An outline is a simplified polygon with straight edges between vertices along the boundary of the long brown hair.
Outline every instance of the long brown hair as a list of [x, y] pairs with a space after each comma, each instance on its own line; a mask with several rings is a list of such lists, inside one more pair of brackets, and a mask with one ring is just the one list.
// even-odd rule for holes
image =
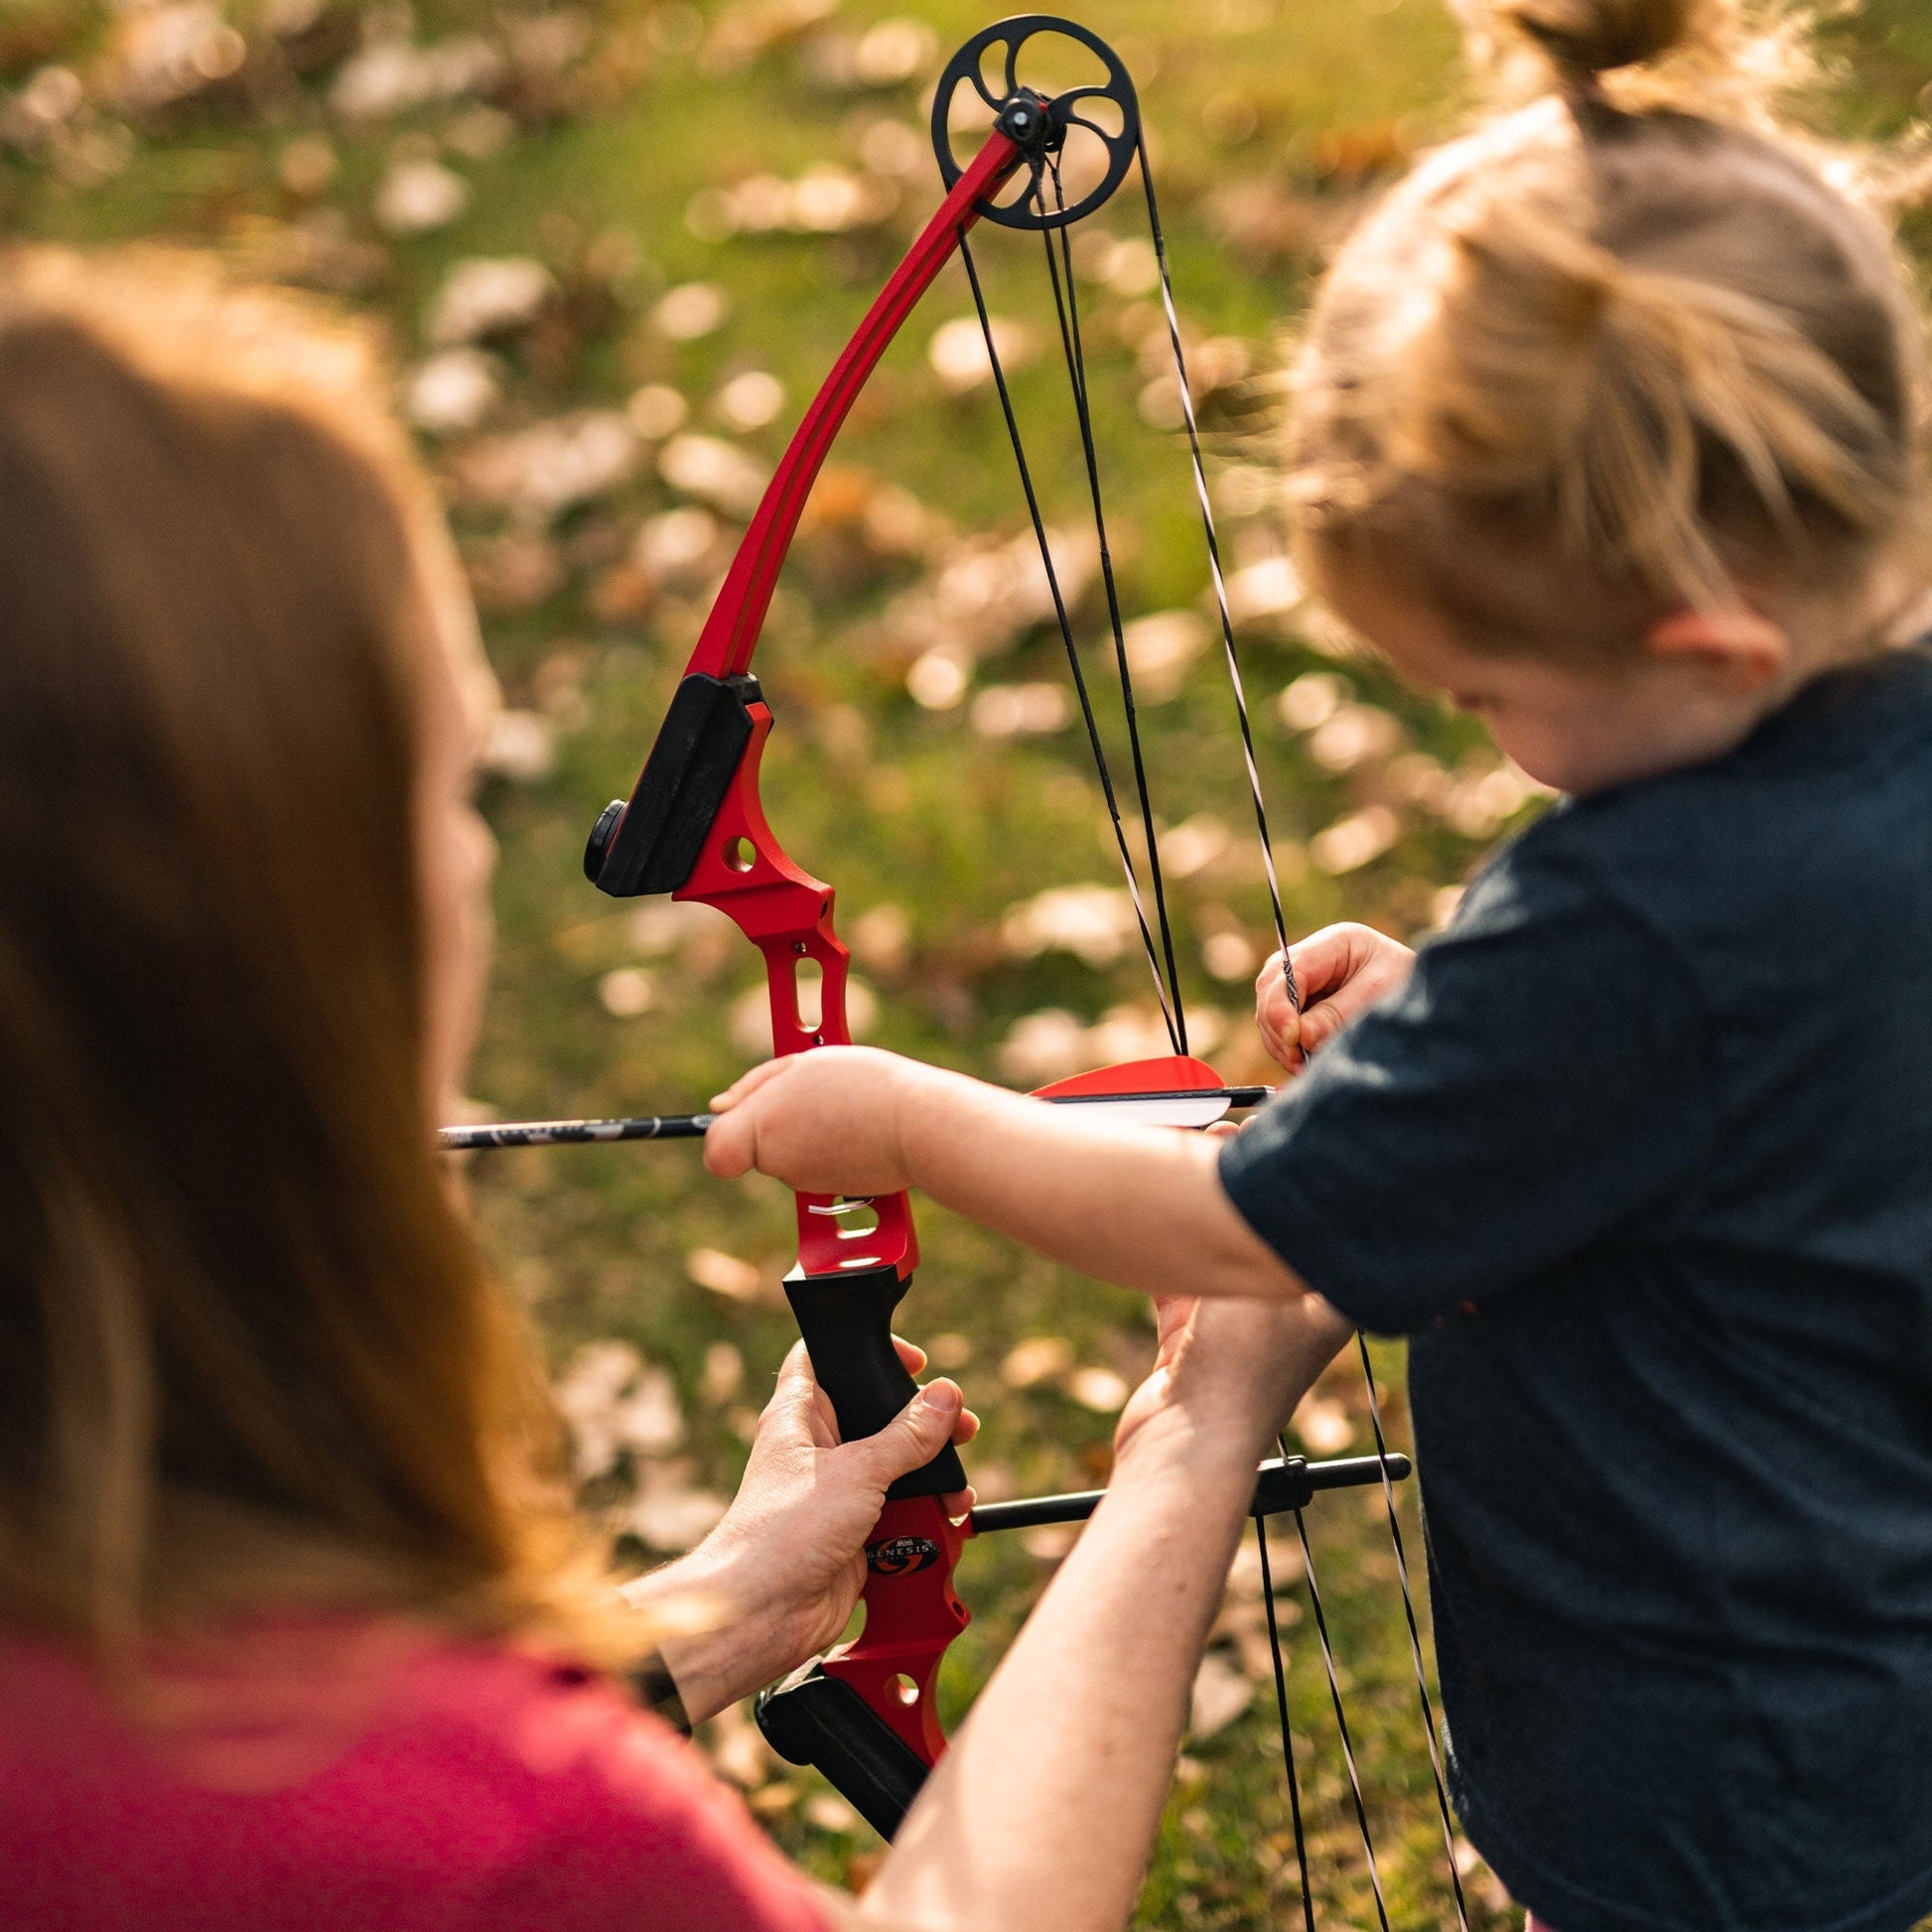
[[531, 1624], [558, 1598], [571, 1544], [557, 1500], [536, 1478], [545, 1408], [521, 1326], [489, 1282], [437, 1167], [424, 1082], [425, 949], [416, 857], [421, 670], [438, 641], [425, 568], [426, 488], [378, 402], [370, 345], [344, 325], [278, 297], [232, 292], [182, 263], [94, 264], [34, 253], [0, 262], [0, 1617], [116, 1646], [148, 1629], [274, 1601], [407, 1605], [498, 1630]]

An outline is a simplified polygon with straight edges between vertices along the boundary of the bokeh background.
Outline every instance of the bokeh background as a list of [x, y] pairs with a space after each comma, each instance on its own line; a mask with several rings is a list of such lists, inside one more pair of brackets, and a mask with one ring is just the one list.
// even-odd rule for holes
[[[499, 968], [474, 1091], [500, 1117], [692, 1109], [769, 1046], [758, 957], [720, 916], [663, 901], [601, 900], [578, 869], [584, 831], [636, 772], [744, 521], [802, 407], [939, 192], [925, 116], [938, 68], [998, 8], [949, 0], [600, 0], [565, 6], [337, 0], [0, 0], [0, 226], [88, 245], [151, 238], [212, 249], [245, 273], [314, 289], [379, 320], [392, 338], [404, 410], [447, 496], [507, 701], [489, 753], [484, 804], [502, 842]], [[946, 271], [863, 397], [814, 496], [757, 662], [778, 722], [764, 768], [769, 816], [784, 846], [837, 888], [861, 1037], [1021, 1086], [1159, 1049], [1163, 1038], [962, 275]], [[1285, 549], [1270, 448], [1284, 345], [1324, 255], [1373, 194], [1468, 108], [1452, 23], [1435, 0], [1089, 0], [1082, 17], [1126, 58], [1147, 117], [1250, 686], [1291, 932], [1351, 916], [1411, 938], [1443, 920], [1473, 866], [1538, 800], [1470, 725], [1402, 692], [1310, 609]], [[712, 1183], [686, 1146], [481, 1156], [470, 1174], [492, 1256], [545, 1324], [585, 1492], [640, 1565], [689, 1547], [722, 1510], [791, 1324], [777, 1284], [792, 1255], [790, 1200], [776, 1185]], [[1194, 1039], [1232, 1080], [1267, 1077], [1250, 1025], [1250, 981], [1272, 939], [1142, 207], [1133, 184], [1074, 242], [1107, 497]], [[1153, 1352], [1145, 1310], [926, 1207], [923, 1266], [901, 1317], [986, 1418], [971, 1473], [989, 1499], [1103, 1481], [1113, 1416]], [[1147, 1924], [1245, 1927], [1300, 1921], [1257, 1565], [1247, 1553], [1231, 1579], [1144, 1911]], [[1322, 1498], [1308, 1517], [1392, 1920], [1404, 1928], [1452, 1923], [1382, 1503], [1367, 1491]], [[1104, 692], [1104, 617], [1068, 400], [1036, 240], [987, 230], [979, 254], [1082, 642]], [[1366, 1870], [1293, 1542], [1276, 1539], [1276, 1575], [1322, 1925], [1373, 1924]], [[1932, 15], [1919, 0], [1877, 0], [1831, 28], [1838, 132], [1892, 138], [1908, 128], [1932, 67]], [[862, 1883], [878, 1844], [834, 1793], [771, 1759], [743, 1712], [708, 1726], [704, 1746], [781, 1841], [824, 1874]], [[1047, 1531], [968, 1549], [960, 1585], [978, 1618], [949, 1661], [943, 1695], [957, 1718], [1068, 1544]], [[1320, 1456], [1368, 1447], [1363, 1388], [1346, 1358], [1295, 1417], [1299, 1447]], [[1474, 1921], [1510, 1922], [1496, 1882], [1459, 1847]], [[1404, 1442], [1400, 1349], [1377, 1352], [1392, 1433]]]

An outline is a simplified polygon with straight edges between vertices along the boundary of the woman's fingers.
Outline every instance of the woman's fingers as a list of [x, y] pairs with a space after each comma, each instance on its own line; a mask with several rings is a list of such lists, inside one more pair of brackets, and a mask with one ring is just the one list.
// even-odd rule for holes
[[[831, 1402], [817, 1382], [804, 1341], [793, 1342], [779, 1369], [774, 1390], [764, 1414], [765, 1422], [783, 1434], [821, 1449], [836, 1447], [841, 1440]], [[950, 1437], [954, 1446], [963, 1446], [974, 1440], [982, 1426], [977, 1413], [961, 1405]], [[892, 1344], [907, 1371], [915, 1376], [927, 1365], [925, 1350], [896, 1334]]]
[[1306, 1293], [1280, 1300], [1211, 1299], [1200, 1303], [1180, 1297], [1156, 1303], [1160, 1341], [1155, 1367], [1123, 1411], [1115, 1442], [1120, 1449], [1162, 1411], [1188, 1410], [1217, 1426], [1234, 1417], [1246, 1418], [1259, 1445], [1275, 1431], [1351, 1331], [1347, 1322], [1316, 1295]]
[[760, 1436], [767, 1432], [808, 1449], [825, 1449], [837, 1445], [839, 1437], [831, 1401], [816, 1380], [803, 1339], [794, 1342], [781, 1363], [772, 1394], [759, 1421]]
[[846, 1447], [844, 1452], [863, 1463], [882, 1491], [897, 1478], [922, 1467], [954, 1440], [966, 1416], [961, 1389], [948, 1378], [939, 1378], [921, 1388], [893, 1421], [878, 1433]]

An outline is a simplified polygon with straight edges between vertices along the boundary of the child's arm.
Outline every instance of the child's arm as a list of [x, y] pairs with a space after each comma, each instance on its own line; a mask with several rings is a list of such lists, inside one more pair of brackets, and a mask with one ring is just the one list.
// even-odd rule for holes
[[1289, 996], [1281, 953], [1272, 954], [1256, 981], [1257, 1025], [1269, 1056], [1290, 1073], [1302, 1071], [1310, 1057], [1358, 1014], [1407, 982], [1416, 957], [1412, 949], [1365, 925], [1350, 922], [1328, 926], [1288, 948], [1301, 1001], [1299, 1009]]
[[[796, 1188], [860, 1195], [913, 1188], [1082, 1273], [1156, 1294], [1302, 1295], [1311, 1292], [1235, 1209], [1218, 1179], [1218, 1143], [1191, 1135], [1098, 1122], [1074, 1109], [1049, 1109], [1002, 1089], [868, 1049], [827, 1049], [766, 1063], [748, 1074], [714, 1104], [723, 1117], [707, 1137], [706, 1163], [722, 1176], [757, 1168]], [[1413, 951], [1364, 925], [1339, 923], [1290, 949], [1305, 1007], [1298, 1013], [1288, 999], [1279, 954], [1257, 981], [1258, 1022], [1271, 1054], [1292, 1073], [1358, 1013], [1408, 980]]]
[[1298, 1297], [1311, 1293], [1234, 1208], [1217, 1176], [1218, 1142], [1189, 1133], [1094, 1121], [1081, 1109], [1055, 1108], [987, 1084], [872, 1049], [838, 1047], [794, 1055], [757, 1067], [714, 1104], [721, 1117], [706, 1136], [706, 1163], [715, 1174], [736, 1175], [755, 1168], [800, 1190], [865, 1195], [914, 1189], [1074, 1269], [1129, 1288], [1164, 1295]]

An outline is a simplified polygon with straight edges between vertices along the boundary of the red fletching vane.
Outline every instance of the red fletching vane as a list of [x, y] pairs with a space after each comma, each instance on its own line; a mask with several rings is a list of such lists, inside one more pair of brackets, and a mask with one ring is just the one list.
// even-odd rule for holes
[[1200, 1129], [1218, 1122], [1235, 1106], [1253, 1104], [1246, 1089], [1229, 1088], [1211, 1066], [1192, 1055], [1167, 1055], [1120, 1064], [1075, 1075], [1034, 1090], [1034, 1097], [1057, 1103], [1102, 1108], [1108, 1117], [1146, 1125]]

